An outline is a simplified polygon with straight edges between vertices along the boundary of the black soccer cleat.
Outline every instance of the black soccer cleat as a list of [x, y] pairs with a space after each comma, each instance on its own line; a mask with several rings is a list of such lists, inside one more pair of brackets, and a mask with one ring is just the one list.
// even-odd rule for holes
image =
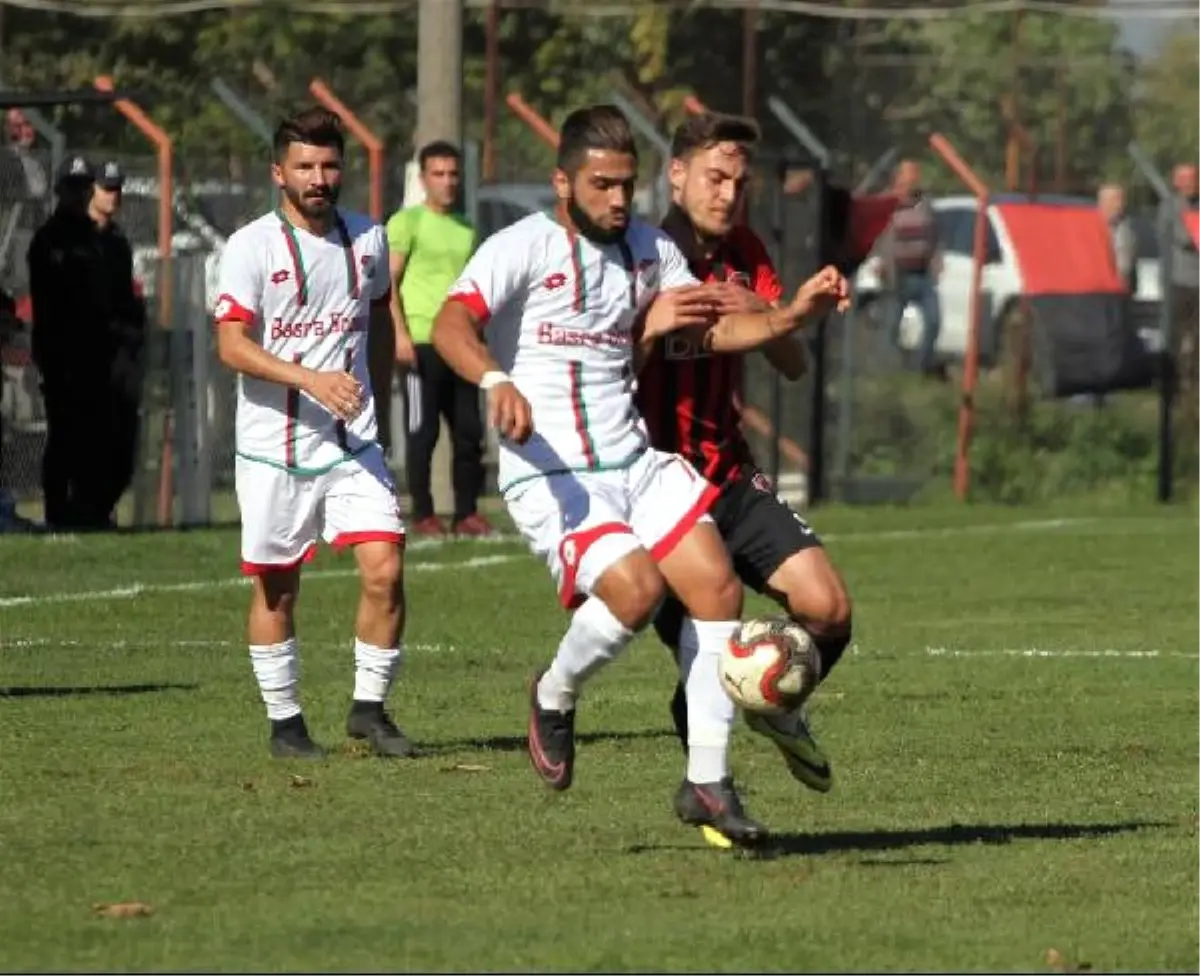
[[767, 841], [769, 836], [767, 828], [747, 816], [730, 776], [718, 782], [699, 784], [684, 780], [677, 791], [674, 800], [675, 811], [680, 820], [687, 824], [715, 831], [732, 846], [744, 848], [756, 847]]
[[299, 713], [284, 720], [272, 720], [271, 725], [271, 733], [269, 742], [270, 752], [273, 757], [279, 759], [303, 759], [312, 760], [323, 759], [326, 755], [326, 750], [313, 741], [309, 735], [303, 715]]
[[688, 748], [688, 717], [686, 691], [683, 682], [678, 682], [670, 704], [670, 711], [676, 734], [686, 755]]
[[530, 708], [527, 747], [531, 762], [536, 772], [550, 788], [561, 791], [569, 788], [572, 782], [575, 753], [575, 740], [574, 731], [575, 709], [565, 712], [543, 709], [539, 704], [537, 690], [543, 672], [538, 672], [530, 682]]
[[396, 725], [381, 703], [354, 701], [347, 720], [346, 731], [349, 738], [366, 741], [374, 755], [385, 758], [416, 758], [420, 751]]

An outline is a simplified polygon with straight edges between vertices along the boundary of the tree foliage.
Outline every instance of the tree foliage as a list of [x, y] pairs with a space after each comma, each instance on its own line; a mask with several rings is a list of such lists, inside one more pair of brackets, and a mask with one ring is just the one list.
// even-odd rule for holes
[[[1012, 15], [960, 16], [935, 21], [844, 22], [764, 11], [758, 15], [756, 111], [773, 146], [788, 146], [788, 136], [765, 109], [768, 95], [780, 96], [834, 149], [840, 166], [859, 170], [889, 146], [923, 152], [929, 132], [943, 131], [965, 157], [995, 181], [1002, 175], [1007, 105], [1036, 142], [1043, 185], [1049, 185], [1061, 154], [1071, 185], [1084, 185], [1113, 170], [1133, 135], [1163, 159], [1192, 158], [1198, 150], [1196, 32], [1177, 32], [1156, 61], [1139, 66], [1117, 49], [1116, 30], [1104, 21], [1024, 14], [1015, 53]], [[149, 112], [175, 137], [181, 160], [196, 167], [231, 157], [261, 158], [262, 144], [213, 95], [208, 85], [216, 76], [244, 95], [267, 120], [308, 99], [307, 84], [319, 75], [385, 140], [394, 159], [410, 154], [415, 115], [417, 22], [413, 15], [338, 16], [295, 13], [284, 3], [155, 19], [90, 19], [8, 7], [5, 22], [5, 83], [27, 89], [85, 86], [100, 72], [113, 75], [121, 87], [137, 91]], [[607, 98], [615, 87], [642, 106], [664, 132], [682, 116], [684, 98], [692, 92], [716, 110], [742, 110], [743, 20], [741, 11], [698, 7], [679, 9], [649, 3], [628, 16], [589, 17], [564, 4], [550, 9], [506, 10], [501, 21], [502, 90], [519, 92], [554, 123], [576, 105]], [[62, 108], [55, 116], [72, 145], [146, 153], [142, 137], [107, 107]], [[484, 96], [484, 12], [470, 7], [464, 16], [464, 118], [467, 137], [481, 138]], [[541, 179], [550, 161], [550, 153], [501, 105], [498, 142], [502, 176]]]

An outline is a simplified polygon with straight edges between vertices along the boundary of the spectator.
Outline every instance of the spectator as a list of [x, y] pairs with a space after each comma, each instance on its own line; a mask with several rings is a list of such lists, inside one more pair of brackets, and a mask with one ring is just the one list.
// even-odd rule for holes
[[1137, 237], [1131, 221], [1126, 211], [1124, 188], [1117, 183], [1108, 183], [1101, 186], [1097, 195], [1098, 208], [1109, 229], [1115, 264], [1119, 276], [1128, 294], [1132, 296], [1137, 292]]
[[[4, 483], [3, 479], [4, 463], [4, 415], [0, 410], [0, 533], [29, 532], [34, 530], [34, 524], [20, 516], [16, 510], [16, 499]], [[16, 304], [10, 293], [0, 288], [0, 405], [4, 404], [4, 387], [3, 348], [21, 329], [21, 323], [17, 315]]]
[[906, 307], [916, 304], [923, 317], [923, 333], [918, 356], [918, 368], [927, 375], [945, 379], [944, 367], [936, 360], [936, 344], [940, 331], [940, 306], [937, 284], [941, 261], [934, 210], [921, 190], [919, 165], [913, 160], [902, 160], [899, 165], [894, 179], [892, 191], [898, 201], [897, 208], [878, 245], [880, 274], [884, 285], [891, 293], [888, 323], [891, 340], [899, 349], [901, 324]]
[[109, 393], [108, 438], [104, 462], [99, 469], [95, 510], [107, 520], [133, 479], [139, 428], [139, 419], [144, 371], [145, 329], [146, 325], [145, 308], [134, 283], [131, 245], [116, 220], [121, 208], [124, 177], [118, 162], [108, 160], [99, 169], [89, 206], [89, 215], [97, 228], [107, 291], [107, 356]]
[[133, 386], [126, 359], [133, 348], [140, 357], [140, 342], [131, 338], [144, 327], [144, 311], [133, 291], [131, 250], [112, 220], [119, 206], [121, 179], [119, 168], [106, 163], [98, 187], [94, 185], [94, 171], [86, 159], [76, 155], [65, 162], [54, 187], [59, 201], [54, 212], [35, 235], [28, 254], [33, 316], [33, 357], [41, 375], [48, 427], [43, 464], [43, 485], [47, 523], [55, 528], [96, 529], [113, 526], [112, 511], [120, 492], [117, 488], [131, 464], [128, 431], [129, 389]]
[[[483, 431], [478, 389], [463, 380], [441, 360], [431, 343], [432, 325], [446, 295], [474, 251], [477, 233], [456, 211], [460, 181], [460, 152], [453, 144], [439, 141], [422, 147], [417, 157], [426, 202], [397, 211], [387, 223], [394, 301], [393, 312], [397, 325], [397, 361], [413, 361], [405, 387], [405, 409], [408, 430], [406, 460], [408, 486], [412, 501], [410, 530], [422, 535], [443, 536], [447, 529], [435, 513], [431, 485], [431, 468], [442, 416], [446, 419], [453, 438], [454, 533], [474, 536], [491, 534], [492, 526], [476, 510], [483, 483]], [[404, 353], [405, 344], [414, 349], [407, 357]]]
[[11, 225], [11, 236], [2, 269], [6, 283], [17, 293], [25, 291], [28, 285], [24, 257], [38, 224], [45, 218], [48, 201], [48, 180], [43, 161], [38, 159], [35, 148], [36, 132], [22, 111], [13, 107], [5, 113], [5, 143], [0, 170], [0, 199], [6, 211], [11, 207], [15, 217]]
[[1200, 260], [1196, 244], [1182, 218], [1181, 208], [1197, 208], [1200, 191], [1197, 166], [1193, 164], [1178, 164], [1172, 172], [1175, 198], [1164, 203], [1165, 213], [1160, 215], [1167, 220], [1171, 232], [1170, 277], [1169, 285], [1172, 305], [1171, 340], [1178, 381], [1178, 394], [1190, 418], [1195, 416], [1197, 392], [1198, 357], [1197, 334], [1200, 305], [1197, 294], [1200, 289]]

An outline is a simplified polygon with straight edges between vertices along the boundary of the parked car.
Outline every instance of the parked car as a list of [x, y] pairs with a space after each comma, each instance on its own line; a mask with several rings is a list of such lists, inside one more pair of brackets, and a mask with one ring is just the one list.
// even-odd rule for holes
[[[941, 328], [936, 349], [942, 360], [959, 361], [965, 353], [968, 329], [977, 200], [970, 196], [947, 196], [932, 199], [942, 252], [942, 271], [937, 281], [942, 317]], [[1022, 282], [1015, 251], [998, 204], [1024, 202], [1029, 199], [1023, 195], [1005, 194], [994, 196], [987, 210], [985, 257], [981, 281], [982, 316], [980, 332], [980, 355], [983, 365], [992, 365], [998, 356], [1003, 323], [1021, 298]], [[1139, 245], [1134, 312], [1142, 339], [1150, 352], [1158, 348], [1159, 338], [1155, 309], [1160, 297], [1158, 250], [1152, 215], [1135, 214], [1133, 220]], [[854, 281], [857, 299], [863, 308], [883, 297], [880, 260], [872, 257], [860, 269]], [[911, 305], [905, 310], [901, 325], [900, 344], [905, 351], [917, 350], [923, 328], [921, 312]], [[1094, 201], [1081, 197], [1047, 195], [1037, 198], [1037, 202], [1067, 206], [1095, 206]]]

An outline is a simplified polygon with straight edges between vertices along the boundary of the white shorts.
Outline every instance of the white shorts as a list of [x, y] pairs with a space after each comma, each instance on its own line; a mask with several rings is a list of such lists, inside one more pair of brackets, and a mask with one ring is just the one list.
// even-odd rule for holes
[[321, 474], [302, 475], [238, 456], [236, 460], [235, 480], [242, 527], [242, 570], [247, 576], [293, 568], [313, 558], [318, 537], [337, 548], [373, 541], [404, 543], [404, 527], [400, 516], [396, 487], [380, 448], [376, 445]]
[[630, 552], [644, 547], [656, 561], [665, 558], [696, 523], [704, 517], [719, 493], [681, 456], [649, 449], [627, 469], [557, 474], [530, 480], [515, 497], [505, 498], [509, 514], [534, 553], [545, 560], [556, 582], [562, 604], [570, 609], [582, 602], [605, 571]]

